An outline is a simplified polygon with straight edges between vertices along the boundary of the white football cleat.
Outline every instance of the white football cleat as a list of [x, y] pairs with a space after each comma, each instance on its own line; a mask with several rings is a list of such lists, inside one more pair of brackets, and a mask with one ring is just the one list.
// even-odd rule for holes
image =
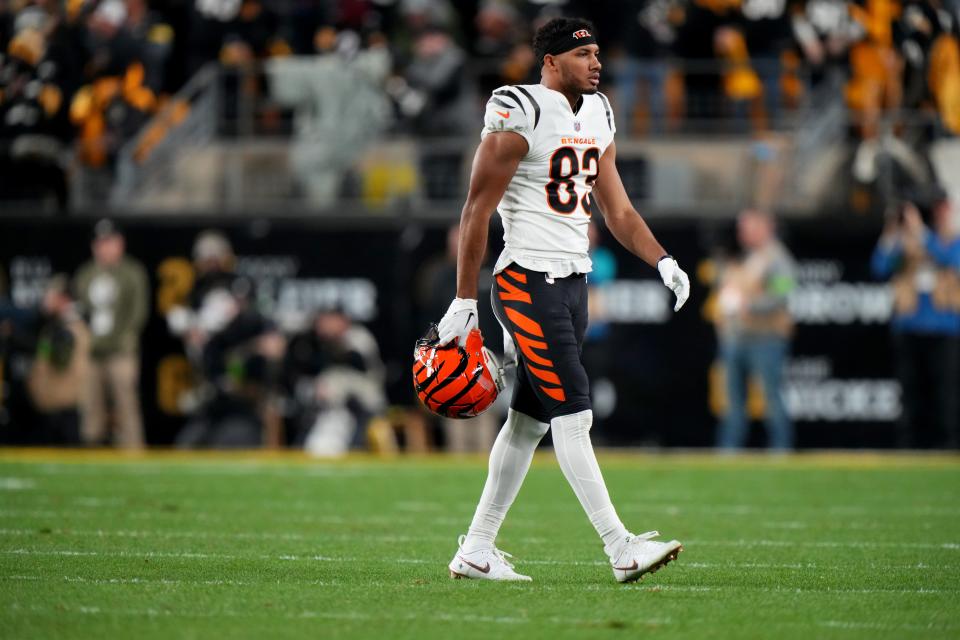
[[531, 577], [515, 573], [513, 566], [507, 559], [513, 556], [496, 548], [479, 550], [468, 553], [463, 551], [463, 546], [466, 536], [462, 534], [458, 539], [459, 550], [449, 564], [450, 577], [456, 579], [479, 579], [503, 581], [532, 581]]
[[656, 530], [638, 535], [633, 535], [629, 537], [616, 555], [611, 555], [610, 559], [614, 576], [619, 583], [632, 582], [641, 579], [644, 574], [655, 572], [672, 560], [676, 560], [679, 553], [683, 551], [682, 544], [675, 539], [665, 543], [651, 540], [660, 535]]

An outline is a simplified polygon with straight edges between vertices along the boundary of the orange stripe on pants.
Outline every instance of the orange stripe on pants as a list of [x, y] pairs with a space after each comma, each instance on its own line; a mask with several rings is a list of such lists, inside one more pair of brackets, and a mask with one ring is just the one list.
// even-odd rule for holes
[[509, 307], [503, 306], [508, 317], [514, 324], [527, 333], [542, 338], [544, 335], [540, 324], [518, 311]]
[[565, 402], [565, 394], [562, 388], [554, 388], [546, 387], [540, 384], [540, 389], [549, 396], [555, 400], [561, 402]]
[[558, 385], [563, 385], [556, 373], [542, 369], [537, 368], [527, 364], [527, 368], [531, 374], [546, 382]]
[[496, 277], [496, 281], [504, 291], [497, 292], [501, 300], [522, 302], [532, 304], [532, 300], [529, 294], [523, 291], [498, 274]]
[[509, 269], [505, 269], [504, 272], [506, 273], [519, 283], [523, 284], [527, 284], [527, 278], [526, 274], [522, 274]]
[[553, 368], [553, 362], [540, 356], [533, 351], [534, 348], [546, 350], [549, 346], [544, 342], [532, 340], [517, 332], [513, 334], [518, 346], [526, 359], [539, 365]]

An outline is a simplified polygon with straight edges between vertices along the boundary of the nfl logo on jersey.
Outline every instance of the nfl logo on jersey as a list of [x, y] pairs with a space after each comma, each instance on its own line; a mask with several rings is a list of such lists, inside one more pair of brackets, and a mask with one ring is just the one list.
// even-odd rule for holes
[[581, 130], [581, 124], [579, 121], [575, 121], [574, 124], [574, 130], [578, 132]]

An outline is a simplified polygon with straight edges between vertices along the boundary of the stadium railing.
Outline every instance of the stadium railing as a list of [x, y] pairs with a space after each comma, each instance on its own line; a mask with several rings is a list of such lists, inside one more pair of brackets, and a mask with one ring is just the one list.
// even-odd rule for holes
[[[385, 91], [359, 75], [345, 77], [342, 65], [312, 66], [310, 79], [318, 88], [333, 82], [348, 95], [334, 105], [340, 117], [333, 125], [322, 120], [321, 105], [307, 101], [295, 106], [278, 98], [284, 82], [295, 85], [304, 72], [295, 65], [314, 64], [315, 59], [286, 59], [293, 62], [237, 68], [206, 66], [120, 151], [113, 180], [107, 182], [81, 167], [72, 173], [72, 207], [78, 211], [112, 209], [115, 213], [154, 212], [305, 215], [406, 216], [447, 219], [457, 216], [466, 187], [472, 153], [479, 140], [479, 125], [441, 136], [395, 116], [357, 127], [355, 113], [371, 113], [369, 102], [382, 99], [385, 108], [393, 109]], [[747, 110], [733, 108], [717, 95], [712, 117], [685, 117], [679, 125], [630, 136], [622, 120], [618, 140], [618, 163], [624, 182], [638, 206], [651, 215], [727, 216], [745, 206], [774, 207], [788, 216], [816, 215], [839, 170], [850, 157], [846, 134], [851, 121], [838, 82], [825, 82], [758, 131]], [[463, 123], [480, 123], [484, 96], [468, 81], [460, 118]], [[684, 63], [683, 72], [721, 75], [729, 67], [714, 61]], [[704, 113], [703, 103], [691, 112]]]

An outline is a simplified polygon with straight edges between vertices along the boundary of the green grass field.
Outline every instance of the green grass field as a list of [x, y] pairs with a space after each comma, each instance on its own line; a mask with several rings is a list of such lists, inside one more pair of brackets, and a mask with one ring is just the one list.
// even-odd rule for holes
[[386, 462], [363, 458], [335, 463], [312, 462], [297, 456], [239, 455], [116, 457], [110, 455], [0, 450], [0, 638], [226, 637], [489, 638], [504, 634], [534, 638], [960, 638], [960, 457], [803, 456], [777, 459], [698, 456], [600, 455], [608, 485], [625, 522], [637, 533], [653, 528], [684, 541], [686, 550], [674, 564], [634, 585], [615, 584], [594, 533], [549, 452], [540, 454], [500, 535], [499, 546], [514, 554], [518, 569], [533, 576], [533, 584], [496, 584], [448, 579], [446, 565], [468, 523], [485, 476], [485, 460], [440, 458]]

